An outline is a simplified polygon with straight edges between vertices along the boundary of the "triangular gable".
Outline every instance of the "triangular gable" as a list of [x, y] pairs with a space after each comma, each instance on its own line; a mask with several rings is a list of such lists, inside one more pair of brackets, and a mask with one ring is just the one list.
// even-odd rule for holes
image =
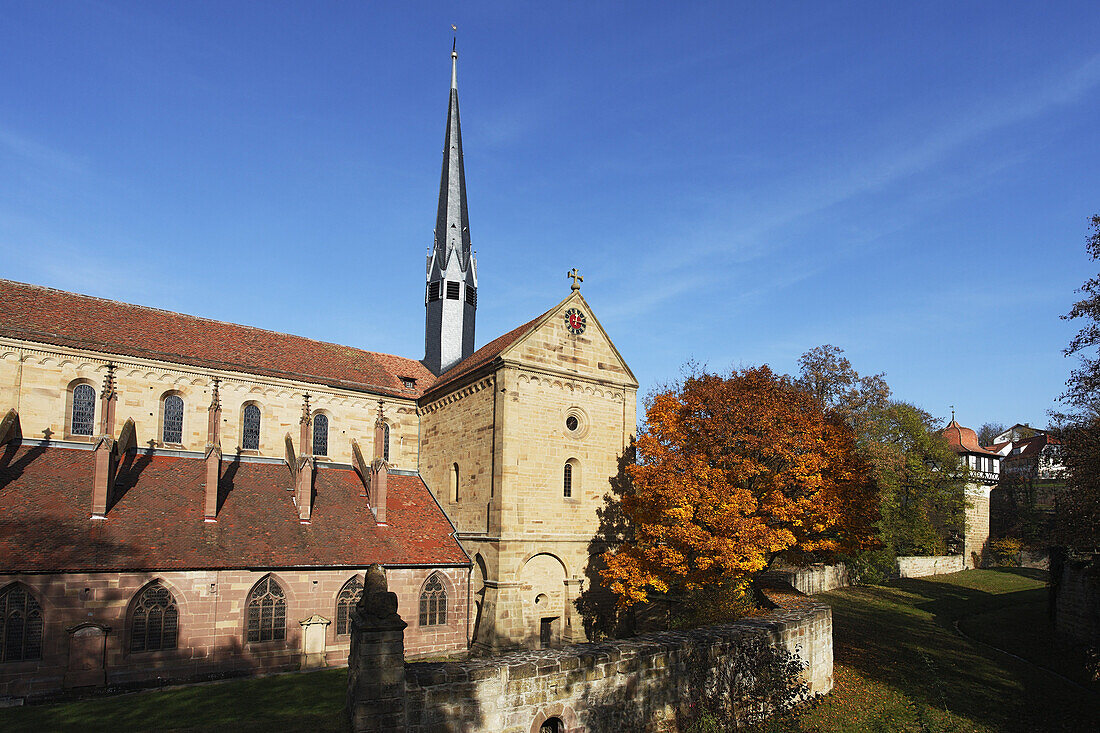
[[[624, 383], [637, 387], [638, 381], [588, 304], [579, 291], [574, 291], [556, 306], [525, 327], [523, 333], [504, 348], [499, 355], [502, 359], [536, 368], [542, 367], [554, 371], [574, 372], [581, 376]], [[566, 326], [566, 312], [575, 308], [585, 316], [585, 328], [583, 334], [572, 334]]]

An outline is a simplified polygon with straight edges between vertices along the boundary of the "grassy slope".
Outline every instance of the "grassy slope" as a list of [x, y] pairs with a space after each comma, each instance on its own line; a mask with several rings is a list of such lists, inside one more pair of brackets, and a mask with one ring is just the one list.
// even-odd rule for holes
[[[1026, 664], [967, 641], [953, 632], [953, 621], [963, 616], [962, 628], [984, 640], [1049, 665], [1061, 664], [1059, 655], [1050, 652], [1045, 629], [1045, 590], [1040, 573], [1019, 571], [973, 571], [927, 579], [900, 581], [896, 586], [846, 589], [819, 596], [833, 606], [836, 686], [832, 694], [796, 722], [767, 726], [773, 730], [837, 732], [852, 731], [1100, 731], [1100, 706], [1095, 695], [1090, 696]], [[165, 730], [298, 731], [341, 731], [345, 670], [328, 670], [320, 672], [276, 676], [26, 708], [0, 709], [0, 731], [45, 730], [115, 731]]]
[[[829, 697], [790, 729], [811, 731], [1100, 731], [1100, 710], [1097, 699], [1029, 665], [967, 641], [953, 632], [953, 621], [984, 612], [1002, 620], [1014, 618], [1021, 605], [1028, 610], [1045, 603], [1046, 591], [1039, 573], [1025, 570], [973, 571], [932, 578], [904, 580], [891, 587], [853, 588], [822, 595], [833, 607], [836, 688]], [[1024, 656], [1040, 647], [1028, 639], [1022, 642], [1018, 623], [999, 629], [986, 623], [983, 639]]]
[[0, 731], [7, 733], [14, 731], [205, 731], [222, 729], [234, 733], [257, 731], [308, 731], [315, 733], [344, 730], [343, 708], [346, 691], [346, 669], [336, 669], [309, 673], [277, 675], [262, 678], [214, 683], [116, 696], [92, 698], [66, 703], [0, 709]]

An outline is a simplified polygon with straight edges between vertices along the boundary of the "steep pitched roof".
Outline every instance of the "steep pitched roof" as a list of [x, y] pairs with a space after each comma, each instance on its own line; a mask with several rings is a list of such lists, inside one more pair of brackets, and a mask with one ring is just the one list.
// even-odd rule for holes
[[[229, 370], [318, 383], [340, 388], [412, 398], [419, 397], [436, 379], [421, 362], [271, 331], [0, 279], [0, 335], [4, 336], [119, 355], [148, 358], [200, 367]], [[416, 379], [416, 389], [410, 390], [403, 387], [401, 376]]]
[[137, 455], [132, 465], [119, 474], [123, 492], [102, 521], [89, 519], [95, 453], [79, 449], [26, 446], [0, 453], [0, 572], [58, 572], [331, 566], [468, 564], [469, 559], [452, 535], [454, 529], [419, 477], [395, 474], [388, 476], [387, 527], [378, 527], [362, 493], [363, 486], [357, 474], [349, 469], [319, 467], [315, 479], [315, 497], [310, 525], [301, 524], [293, 504], [289, 471], [283, 464], [223, 462], [220, 490], [225, 496], [216, 523], [203, 523], [204, 467], [203, 459]]

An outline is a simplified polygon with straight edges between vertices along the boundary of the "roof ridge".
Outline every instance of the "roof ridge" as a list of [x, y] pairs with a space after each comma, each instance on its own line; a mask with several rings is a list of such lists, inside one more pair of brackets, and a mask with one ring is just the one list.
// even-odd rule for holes
[[295, 338], [335, 347], [340, 348], [352, 349], [366, 354], [396, 358], [420, 364], [420, 360], [384, 352], [378, 352], [301, 335], [269, 329], [177, 311], [76, 292], [53, 287], [0, 278], [0, 285], [10, 284], [33, 289], [52, 292], [67, 296], [72, 296], [134, 308], [216, 324], [231, 326], [284, 337]]

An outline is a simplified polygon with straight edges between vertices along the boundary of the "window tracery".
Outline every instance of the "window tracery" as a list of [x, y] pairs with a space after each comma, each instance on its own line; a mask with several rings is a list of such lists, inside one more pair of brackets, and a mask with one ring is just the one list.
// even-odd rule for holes
[[152, 651], [177, 648], [178, 622], [179, 615], [177, 605], [170, 591], [158, 582], [146, 587], [137, 599], [131, 619], [130, 640], [130, 652]]
[[254, 586], [248, 597], [247, 608], [247, 642], [280, 641], [286, 639], [286, 607], [285, 592], [274, 578], [267, 576]]
[[38, 602], [25, 586], [16, 583], [0, 592], [0, 662], [7, 662], [40, 659], [42, 655], [43, 617], [41, 608]]
[[433, 574], [425, 584], [419, 599], [419, 626], [445, 625], [447, 621], [447, 595], [446, 590], [438, 574]]

